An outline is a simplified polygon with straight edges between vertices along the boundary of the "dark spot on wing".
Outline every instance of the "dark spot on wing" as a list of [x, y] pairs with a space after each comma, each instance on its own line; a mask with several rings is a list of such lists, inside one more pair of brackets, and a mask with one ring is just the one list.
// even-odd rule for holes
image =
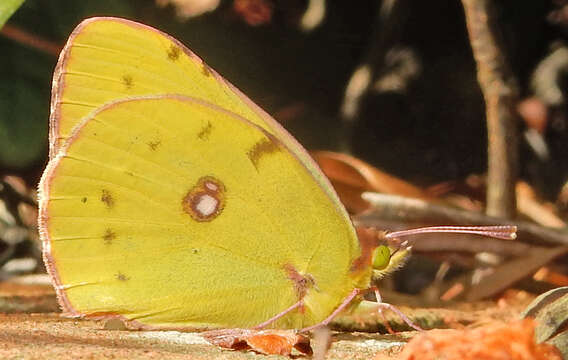
[[126, 89], [128, 90], [132, 88], [133, 86], [133, 79], [131, 75], [127, 74], [126, 74], [122, 76], [122, 82]]
[[181, 50], [176, 46], [173, 44], [171, 44], [169, 49], [167, 52], [168, 59], [172, 61], [177, 61], [179, 58]]
[[106, 206], [108, 209], [112, 208], [114, 204], [114, 200], [111, 194], [108, 190], [104, 189], [102, 191], [101, 200]]
[[258, 171], [258, 165], [262, 157], [267, 154], [274, 153], [281, 150], [277, 142], [273, 141], [271, 137], [267, 137], [253, 145], [253, 146], [247, 153], [248, 157]]
[[149, 149], [150, 148], [152, 151], [156, 151], [159, 146], [160, 146], [161, 142], [160, 140], [154, 140], [156, 141], [148, 142]]
[[82, 199], [81, 197], [81, 202], [84, 203], [88, 202], [87, 201], [87, 197], [83, 197]]
[[126, 281], [130, 280], [130, 277], [129, 277], [124, 274], [120, 272], [119, 271], [116, 275], [117, 280], [122, 281]]
[[112, 244], [112, 241], [117, 237], [116, 233], [112, 230], [110, 229], [106, 229], [104, 236], [103, 234], [103, 239], [105, 244], [108, 245]]
[[211, 134], [212, 129], [212, 125], [208, 120], [207, 125], [204, 126], [197, 135], [198, 138], [205, 141], [208, 140], [210, 134]]

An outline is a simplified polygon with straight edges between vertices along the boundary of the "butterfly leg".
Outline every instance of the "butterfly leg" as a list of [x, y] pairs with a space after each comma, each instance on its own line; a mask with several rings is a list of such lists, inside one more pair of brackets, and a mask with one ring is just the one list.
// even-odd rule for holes
[[300, 332], [305, 332], [313, 330], [320, 327], [328, 325], [336, 316], [348, 306], [355, 297], [362, 293], [368, 291], [361, 289], [354, 289], [344, 300], [326, 319], [319, 323], [302, 329], [301, 328]]
[[261, 329], [284, 316], [297, 308], [301, 308], [303, 305], [303, 299], [301, 299], [293, 305], [288, 308], [280, 313], [260, 324], [254, 327], [253, 329]]
[[414, 329], [418, 331], [422, 331], [424, 330], [413, 322], [403, 313], [397, 308], [391, 304], [383, 302], [379, 291], [376, 287], [374, 290], [378, 307], [377, 310], [385, 321], [385, 325], [389, 333], [393, 333], [393, 331], [385, 317], [383, 311], [384, 309], [388, 309], [396, 314], [409, 326]]
[[[383, 308], [379, 306], [377, 309], [378, 314], [380, 315], [387, 330], [391, 335], [396, 333], [391, 327], [389, 322], [384, 313]], [[379, 289], [375, 289], [375, 293], [377, 301], [377, 303], [381, 303], [382, 301], [381, 296], [378, 290]]]

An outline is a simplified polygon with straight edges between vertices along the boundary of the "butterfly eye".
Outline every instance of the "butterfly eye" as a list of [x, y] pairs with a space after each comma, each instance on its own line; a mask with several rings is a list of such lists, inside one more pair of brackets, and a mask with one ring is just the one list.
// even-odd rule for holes
[[373, 269], [377, 270], [381, 270], [386, 268], [388, 265], [390, 261], [391, 256], [391, 252], [388, 246], [384, 245], [379, 245], [373, 252], [373, 256], [372, 261]]

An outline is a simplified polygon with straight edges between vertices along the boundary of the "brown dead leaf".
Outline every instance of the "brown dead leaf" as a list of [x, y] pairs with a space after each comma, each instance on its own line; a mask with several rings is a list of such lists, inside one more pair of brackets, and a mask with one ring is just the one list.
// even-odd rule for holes
[[343, 204], [353, 213], [358, 213], [369, 208], [369, 204], [365, 201], [361, 199], [361, 193], [368, 191], [399, 195], [414, 198], [429, 200], [433, 199], [427, 192], [401, 179], [382, 171], [363, 161], [348, 155], [334, 152], [324, 151], [311, 152], [312, 156], [332, 183], [338, 194]]
[[558, 287], [564, 286], [568, 286], [568, 276], [553, 270], [548, 267], [543, 267], [537, 271], [533, 276], [534, 280], [548, 283]]
[[202, 333], [202, 336], [212, 344], [225, 348], [235, 350], [252, 350], [256, 352], [268, 355], [276, 354], [288, 356], [292, 354], [292, 350], [295, 349], [301, 353], [307, 355], [312, 355], [312, 349], [310, 345], [310, 340], [307, 336], [300, 334], [293, 330], [277, 330], [273, 329], [263, 330], [241, 329], [223, 329], [209, 331]]
[[[457, 330], [431, 330], [418, 335], [411, 340], [397, 357], [397, 359], [410, 360], [428, 360], [432, 359], [459, 360], [522, 360], [526, 359], [543, 360], [561, 360], [562, 358], [559, 352], [554, 346], [547, 344], [536, 344], [534, 337], [535, 323], [531, 320], [523, 320], [510, 323], [497, 322], [473, 329]], [[384, 355], [375, 359], [385, 359]]]
[[242, 17], [243, 20], [248, 24], [252, 26], [257, 26], [266, 24], [270, 22], [272, 18], [274, 5], [271, 0], [234, 0], [233, 4], [233, 8], [236, 14]]
[[542, 134], [544, 134], [546, 130], [549, 120], [548, 108], [541, 100], [535, 97], [524, 98], [517, 106], [517, 109], [521, 117], [529, 128], [533, 129], [537, 131]]
[[506, 289], [518, 281], [530, 275], [546, 264], [558, 257], [568, 253], [568, 246], [561, 246], [552, 248], [541, 248], [533, 247], [530, 253], [525, 256], [516, 258], [500, 265], [496, 267], [493, 273], [487, 276], [475, 286], [471, 288], [465, 297], [470, 301], [475, 301], [493, 296]]

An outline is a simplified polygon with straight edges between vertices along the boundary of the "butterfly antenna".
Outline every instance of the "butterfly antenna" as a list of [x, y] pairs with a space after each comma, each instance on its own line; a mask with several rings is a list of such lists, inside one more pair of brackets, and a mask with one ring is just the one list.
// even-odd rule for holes
[[391, 256], [391, 259], [399, 250], [403, 249], [410, 250], [411, 248], [411, 246], [409, 246], [409, 242], [406, 240], [401, 243], [397, 245], [396, 246], [394, 250], [392, 252], [390, 256]]
[[413, 235], [431, 233], [452, 233], [471, 234], [484, 236], [507, 240], [514, 240], [518, 236], [516, 235], [517, 227], [510, 225], [501, 225], [499, 226], [438, 226], [426, 227], [397, 231], [385, 234], [388, 239], [397, 238]]

